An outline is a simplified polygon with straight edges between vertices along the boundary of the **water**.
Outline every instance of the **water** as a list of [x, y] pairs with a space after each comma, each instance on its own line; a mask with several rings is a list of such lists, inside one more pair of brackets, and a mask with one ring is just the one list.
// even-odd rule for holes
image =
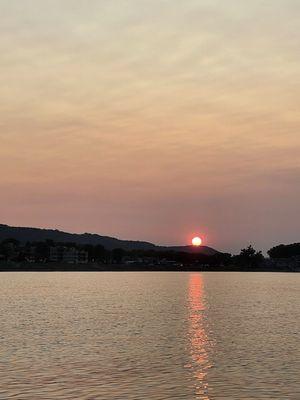
[[32, 400], [65, 399], [142, 400], [187, 399], [220, 400], [262, 399], [300, 400], [300, 309], [299, 305], [300, 285], [300, 274], [252, 273], [0, 273], [0, 399]]

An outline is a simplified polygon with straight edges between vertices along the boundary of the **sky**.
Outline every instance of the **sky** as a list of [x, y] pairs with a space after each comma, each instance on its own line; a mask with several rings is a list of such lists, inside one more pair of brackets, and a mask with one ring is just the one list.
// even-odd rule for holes
[[195, 233], [202, 236], [205, 244], [221, 250], [235, 252], [251, 243], [258, 249], [266, 250], [276, 244], [300, 241], [300, 112], [300, 0], [184, 0], [0, 0], [0, 222], [11, 225], [55, 228], [73, 232], [90, 232], [122, 238], [145, 240], [161, 244], [186, 244]]

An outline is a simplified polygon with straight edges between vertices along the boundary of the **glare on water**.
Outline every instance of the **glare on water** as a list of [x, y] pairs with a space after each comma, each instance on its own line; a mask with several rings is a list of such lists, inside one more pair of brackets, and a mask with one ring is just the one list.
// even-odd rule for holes
[[213, 400], [300, 400], [299, 372], [300, 366], [299, 332], [300, 310], [299, 304], [300, 275], [263, 273], [0, 273], [0, 399], [35, 400], [86, 400], [90, 399], [109, 400], [116, 399], [137, 400], [192, 399]]
[[212, 345], [208, 335], [205, 318], [205, 304], [203, 284], [203, 278], [201, 274], [191, 274], [189, 280], [189, 320], [190, 324], [189, 329], [189, 337], [191, 349], [191, 358], [192, 362], [191, 366], [194, 372], [195, 379], [196, 393], [200, 399], [209, 400], [208, 391], [207, 371], [212, 365], [210, 361], [209, 356], [212, 350]]

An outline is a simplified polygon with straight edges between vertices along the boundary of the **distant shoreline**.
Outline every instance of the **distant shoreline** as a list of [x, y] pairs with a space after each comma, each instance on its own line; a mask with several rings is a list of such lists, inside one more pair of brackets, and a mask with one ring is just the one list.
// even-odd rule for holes
[[283, 268], [253, 267], [248, 267], [242, 268], [235, 266], [226, 266], [228, 267], [214, 266], [188, 265], [178, 266], [150, 265], [138, 265], [134, 266], [125, 264], [60, 264], [53, 263], [36, 264], [25, 263], [23, 264], [0, 264], [0, 272], [288, 272], [295, 273], [300, 272], [300, 269]]

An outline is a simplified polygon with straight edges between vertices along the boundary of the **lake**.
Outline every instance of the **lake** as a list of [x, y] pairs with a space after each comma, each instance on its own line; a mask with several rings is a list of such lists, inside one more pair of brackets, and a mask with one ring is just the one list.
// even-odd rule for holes
[[0, 399], [30, 400], [71, 399], [136, 400], [192, 399], [214, 400], [269, 399], [276, 400], [300, 399], [300, 274], [278, 273], [182, 273], [178, 272], [160, 273], [127, 272], [121, 273], [18, 273], [0, 273], [0, 355]]

